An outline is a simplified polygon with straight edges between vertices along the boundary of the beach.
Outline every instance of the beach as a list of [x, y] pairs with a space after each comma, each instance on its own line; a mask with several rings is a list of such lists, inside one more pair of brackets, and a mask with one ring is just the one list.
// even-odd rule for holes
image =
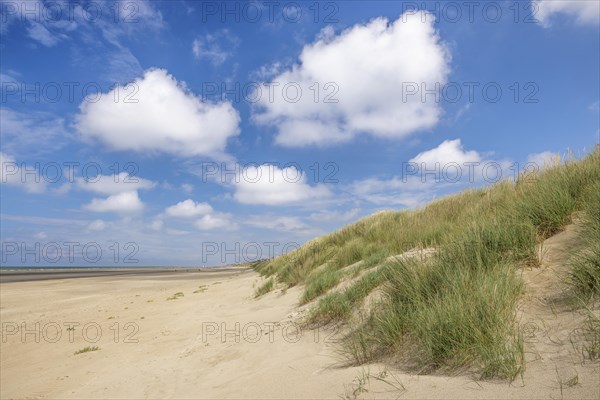
[[157, 275], [161, 275], [166, 278], [175, 279], [182, 278], [179, 274], [194, 273], [206, 273], [213, 277], [220, 273], [227, 274], [231, 272], [240, 270], [240, 268], [234, 267], [208, 268], [175, 267], [171, 268], [158, 267], [154, 268], [143, 268], [37, 268], [33, 269], [19, 268], [7, 269], [0, 271], [0, 283], [27, 282], [45, 280], [68, 279], [79, 278], [104, 277], [130, 275], [144, 276]]
[[599, 364], [560, 369], [562, 374], [578, 373], [578, 384], [559, 386], [556, 374], [548, 374], [534, 365], [526, 371], [524, 378], [512, 382], [478, 381], [467, 375], [451, 376], [419, 375], [382, 364], [348, 366], [336, 342], [340, 334], [335, 328], [305, 329], [296, 322], [305, 310], [297, 305], [301, 288], [275, 291], [255, 300], [253, 292], [262, 279], [253, 270], [216, 270], [205, 272], [131, 274], [68, 279], [54, 279], [0, 284], [1, 302], [2, 337], [0, 394], [3, 399], [40, 398], [316, 398], [561, 398], [597, 398]]

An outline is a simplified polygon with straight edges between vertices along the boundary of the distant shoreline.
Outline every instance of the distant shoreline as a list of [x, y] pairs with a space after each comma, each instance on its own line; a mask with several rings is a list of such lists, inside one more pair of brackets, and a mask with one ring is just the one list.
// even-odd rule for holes
[[232, 272], [248, 270], [250, 268], [235, 266], [227, 266], [223, 267], [128, 267], [124, 268], [114, 267], [39, 267], [32, 268], [26, 267], [4, 267], [0, 268], [0, 283], [9, 283], [64, 279], [116, 276], [131, 275], [179, 275], [193, 273], [211, 274], [212, 273], [223, 273], [227, 274]]

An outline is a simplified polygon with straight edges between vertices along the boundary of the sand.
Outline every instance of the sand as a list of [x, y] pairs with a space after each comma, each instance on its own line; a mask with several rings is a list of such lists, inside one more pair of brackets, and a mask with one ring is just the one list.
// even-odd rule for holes
[[[295, 324], [301, 288], [293, 288], [284, 293], [280, 289], [254, 300], [254, 286], [261, 280], [254, 271], [233, 271], [215, 274], [201, 273], [95, 277], [0, 284], [0, 317], [3, 329], [0, 357], [0, 395], [1, 399], [22, 398], [82, 399], [95, 398], [207, 398], [300, 398], [517, 399], [600, 399], [600, 364], [582, 360], [568, 339], [583, 319], [580, 313], [558, 308], [550, 311], [547, 303], [556, 291], [564, 245], [568, 245], [572, 232], [568, 231], [545, 247], [543, 267], [522, 272], [529, 287], [519, 311], [522, 321], [536, 327], [529, 332], [526, 340], [527, 368], [523, 377], [511, 382], [476, 381], [470, 376], [425, 376], [413, 375], [383, 364], [345, 367], [333, 330], [304, 331]], [[98, 346], [100, 350], [74, 355], [86, 346]], [[30, 332], [22, 337], [22, 322]], [[178, 291], [185, 295], [168, 301]]]

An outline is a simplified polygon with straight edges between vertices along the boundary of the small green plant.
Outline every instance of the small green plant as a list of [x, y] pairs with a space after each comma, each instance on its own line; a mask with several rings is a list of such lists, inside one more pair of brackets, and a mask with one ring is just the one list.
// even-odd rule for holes
[[206, 291], [207, 289], [208, 291], [208, 286], [206, 285], [200, 285], [198, 289], [194, 291], [193, 290], [193, 294], [201, 293]]
[[586, 322], [585, 326], [588, 336], [588, 341], [584, 348], [585, 353], [590, 360], [595, 360], [600, 359], [600, 318], [589, 316]]
[[184, 297], [184, 293], [182, 292], [178, 292], [176, 293], [172, 296], [168, 297], [167, 300], [175, 300], [181, 297]]
[[100, 349], [98, 346], [87, 346], [73, 353], [76, 355], [90, 352], [97, 351]]
[[575, 337], [581, 340], [571, 340], [574, 349], [582, 354], [582, 359], [588, 359], [592, 361], [600, 359], [600, 319], [584, 305], [586, 316], [584, 321], [579, 328], [574, 331]]
[[398, 377], [393, 374], [386, 369], [383, 369], [379, 374], [375, 375], [371, 375], [371, 377], [388, 385], [394, 390], [396, 390], [399, 394], [406, 391], [404, 384], [400, 381]]

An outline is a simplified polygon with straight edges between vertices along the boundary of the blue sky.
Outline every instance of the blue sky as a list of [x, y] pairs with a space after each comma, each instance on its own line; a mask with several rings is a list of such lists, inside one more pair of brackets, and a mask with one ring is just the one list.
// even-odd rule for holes
[[394, 1], [269, 2], [124, 1], [1, 1], [0, 5], [1, 161], [1, 266], [26, 265], [88, 266], [101, 265], [215, 265], [243, 262], [280, 253], [381, 209], [415, 208], [443, 195], [509, 177], [528, 168], [538, 168], [569, 149], [583, 155], [598, 143], [600, 110], [599, 1], [402, 2]]

